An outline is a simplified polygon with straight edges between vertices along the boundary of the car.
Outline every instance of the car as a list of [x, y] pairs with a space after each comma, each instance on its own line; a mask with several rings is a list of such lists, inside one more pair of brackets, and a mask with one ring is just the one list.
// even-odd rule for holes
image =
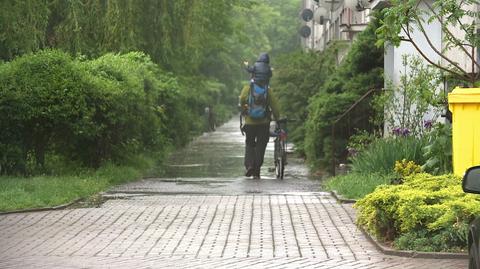
[[[469, 269], [480, 269], [480, 249], [479, 245], [480, 237], [480, 217], [477, 217], [469, 226], [468, 242], [469, 258]], [[462, 183], [463, 192], [470, 193], [480, 194], [480, 166], [475, 166], [468, 169], [465, 174]]]

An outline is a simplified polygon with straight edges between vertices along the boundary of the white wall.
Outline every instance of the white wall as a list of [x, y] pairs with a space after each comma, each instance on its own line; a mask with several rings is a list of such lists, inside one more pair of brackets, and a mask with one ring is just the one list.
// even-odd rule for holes
[[[462, 50], [458, 48], [448, 50], [445, 54], [447, 57], [457, 63], [460, 67], [468, 72], [472, 72], [472, 64], [471, 58]], [[460, 39], [465, 39], [465, 32], [458, 27], [449, 27], [449, 31], [456, 37]], [[474, 4], [468, 5], [464, 4], [463, 9], [478, 12], [479, 6]], [[468, 25], [473, 23], [474, 18], [470, 18], [464, 17], [463, 24]], [[441, 63], [445, 66], [449, 64], [445, 59], [442, 59]], [[467, 46], [463, 47], [471, 54], [471, 47]], [[474, 66], [473, 71], [475, 73], [478, 69]], [[475, 59], [478, 59], [477, 55], [474, 55]]]
[[[390, 80], [394, 85], [399, 85], [401, 75], [410, 71], [402, 65], [402, 61], [403, 55], [408, 55], [421, 57], [420, 53], [415, 48], [411, 43], [402, 41], [398, 47], [386, 44], [385, 49], [384, 67], [385, 69], [385, 87]], [[430, 24], [423, 25], [433, 46], [440, 51], [442, 50], [442, 35], [441, 26], [438, 21], [434, 21]], [[441, 57], [435, 53], [433, 49], [431, 49], [424, 35], [417, 29], [413, 29], [412, 37], [415, 41], [418, 47], [422, 48], [426, 55], [435, 62], [441, 62]], [[395, 126], [390, 126], [386, 121], [384, 130], [385, 135], [388, 135], [392, 129], [399, 125]], [[430, 120], [435, 112], [431, 111], [424, 116], [424, 120]], [[396, 98], [402, 99], [399, 93], [396, 93]], [[425, 4], [421, 4], [419, 8], [426, 8]], [[438, 91], [439, 89], [431, 89]], [[428, 64], [426, 60], [423, 61]], [[428, 1], [432, 2], [434, 1], [430, 0]]]

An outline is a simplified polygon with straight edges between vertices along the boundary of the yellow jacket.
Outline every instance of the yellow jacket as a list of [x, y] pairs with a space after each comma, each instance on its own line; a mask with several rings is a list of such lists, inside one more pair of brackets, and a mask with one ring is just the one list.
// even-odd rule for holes
[[[267, 106], [268, 106], [267, 110], [271, 111], [267, 117], [260, 119], [253, 119], [247, 115], [245, 118], [245, 124], [250, 125], [265, 124], [271, 122], [271, 114], [273, 114], [275, 120], [278, 120], [280, 117], [280, 111], [278, 101], [272, 89], [270, 87], [267, 92]], [[242, 113], [248, 111], [248, 97], [250, 93], [250, 84], [245, 85], [241, 92], [239, 99], [242, 110]]]

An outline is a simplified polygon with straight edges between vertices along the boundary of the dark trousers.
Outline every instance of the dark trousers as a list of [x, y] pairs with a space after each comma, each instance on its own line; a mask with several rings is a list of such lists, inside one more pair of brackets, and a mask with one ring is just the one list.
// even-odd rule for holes
[[246, 136], [246, 143], [244, 164], [246, 169], [253, 168], [255, 169], [254, 175], [260, 176], [260, 169], [263, 163], [265, 151], [269, 140], [269, 124], [261, 124], [257, 125], [245, 125], [244, 129]]

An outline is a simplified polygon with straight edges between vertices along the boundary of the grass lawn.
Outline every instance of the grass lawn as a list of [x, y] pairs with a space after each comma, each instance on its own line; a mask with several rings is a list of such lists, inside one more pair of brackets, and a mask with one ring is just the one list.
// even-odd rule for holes
[[350, 199], [357, 199], [362, 198], [366, 195], [374, 191], [377, 186], [383, 184], [389, 184], [392, 176], [388, 176], [376, 174], [371, 174], [349, 173], [349, 174], [338, 176], [328, 179], [325, 185], [326, 185], [327, 190], [334, 190], [344, 197]]
[[20, 177], [0, 177], [0, 212], [17, 210], [31, 208], [37, 208], [54, 206], [64, 204], [75, 200], [79, 198], [85, 198], [107, 189], [112, 186], [131, 181], [140, 179], [147, 168], [143, 165], [120, 166], [110, 165], [106, 165], [95, 171], [86, 171], [80, 172], [75, 175]]

